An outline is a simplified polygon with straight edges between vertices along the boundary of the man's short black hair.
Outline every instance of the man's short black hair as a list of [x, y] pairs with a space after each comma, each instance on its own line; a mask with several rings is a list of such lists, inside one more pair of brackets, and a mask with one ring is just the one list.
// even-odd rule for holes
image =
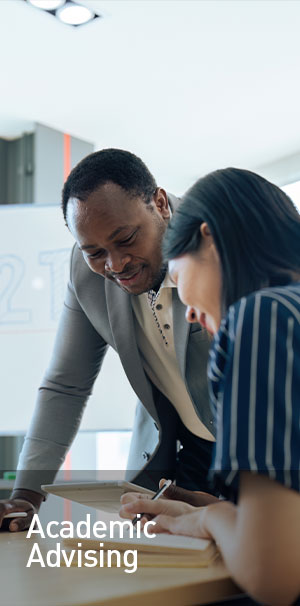
[[67, 205], [70, 198], [76, 198], [84, 201], [92, 192], [105, 183], [110, 182], [116, 184], [134, 196], [142, 196], [147, 204], [151, 199], [152, 195], [157, 187], [156, 181], [142, 160], [132, 153], [124, 150], [109, 148], [92, 153], [79, 162], [70, 173], [64, 185], [62, 193], [62, 208], [65, 220], [66, 222]]

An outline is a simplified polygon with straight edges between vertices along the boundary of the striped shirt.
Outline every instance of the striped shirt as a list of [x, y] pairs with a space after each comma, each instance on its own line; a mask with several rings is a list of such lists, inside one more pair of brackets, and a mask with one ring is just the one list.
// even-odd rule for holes
[[300, 283], [293, 283], [286, 286], [263, 289], [243, 298], [230, 307], [212, 344], [208, 367], [209, 391], [217, 429], [217, 435], [211, 472], [214, 483], [224, 496], [236, 502], [238, 493], [239, 471], [246, 470], [265, 474], [288, 487], [300, 492]]

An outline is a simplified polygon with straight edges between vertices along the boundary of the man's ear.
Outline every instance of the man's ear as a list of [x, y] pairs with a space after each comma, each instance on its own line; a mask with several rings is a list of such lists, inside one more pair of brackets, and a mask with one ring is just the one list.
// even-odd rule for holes
[[169, 219], [170, 217], [170, 212], [167, 193], [166, 192], [163, 188], [158, 187], [155, 192], [154, 195], [154, 201], [157, 208], [161, 215], [163, 219]]

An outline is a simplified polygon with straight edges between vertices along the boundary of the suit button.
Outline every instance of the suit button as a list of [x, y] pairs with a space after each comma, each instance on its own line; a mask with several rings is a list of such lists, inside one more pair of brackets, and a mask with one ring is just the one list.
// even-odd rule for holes
[[157, 304], [156, 307], [157, 310], [160, 310], [164, 307], [160, 304]]
[[148, 452], [144, 451], [142, 454], [143, 459], [147, 460], [147, 462], [150, 458], [150, 454]]

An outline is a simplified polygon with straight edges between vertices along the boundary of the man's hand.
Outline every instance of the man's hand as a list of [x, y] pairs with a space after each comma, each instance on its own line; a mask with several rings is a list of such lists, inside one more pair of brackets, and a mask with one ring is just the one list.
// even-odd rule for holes
[[[29, 527], [34, 514], [38, 512], [41, 503], [43, 499], [42, 495], [33, 491], [25, 490], [15, 490], [9, 499], [0, 501], [0, 526], [1, 530], [7, 530], [14, 532], [25, 530]], [[17, 517], [4, 519], [4, 516], [9, 513], [15, 513]], [[18, 517], [18, 512], [27, 512], [27, 517]]]

